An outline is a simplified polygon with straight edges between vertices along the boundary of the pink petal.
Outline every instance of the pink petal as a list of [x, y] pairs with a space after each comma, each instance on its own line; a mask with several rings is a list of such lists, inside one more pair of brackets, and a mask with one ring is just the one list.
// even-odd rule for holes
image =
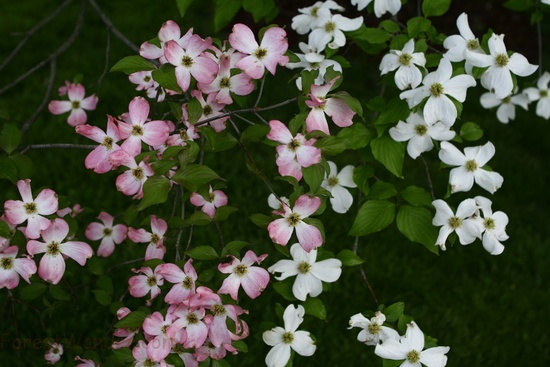
[[63, 114], [71, 110], [72, 108], [72, 103], [69, 101], [65, 101], [51, 100], [48, 105], [48, 109], [52, 114], [57, 115]]
[[80, 101], [84, 98], [85, 94], [85, 89], [83, 85], [81, 84], [71, 84], [68, 86], [67, 93], [68, 97], [70, 101]]
[[133, 98], [129, 105], [129, 114], [130, 120], [133, 125], [143, 125], [148, 118], [149, 112], [149, 104], [145, 98], [137, 96]]
[[269, 273], [265, 269], [258, 267], [248, 267], [248, 273], [241, 281], [243, 289], [248, 296], [252, 299], [257, 298], [266, 287], [269, 282], [270, 278]]
[[308, 224], [304, 222], [300, 222], [296, 227], [296, 234], [299, 242], [302, 247], [306, 252], [310, 252], [311, 250], [316, 248], [322, 245], [323, 241], [322, 236], [320, 231], [317, 227]]
[[143, 129], [144, 133], [141, 139], [147, 144], [153, 147], [157, 147], [164, 144], [167, 139], [169, 135], [170, 129], [168, 125], [165, 121], [155, 120], [157, 121], [151, 121], [143, 125]]
[[80, 103], [81, 108], [85, 109], [86, 110], [95, 110], [98, 101], [98, 97], [94, 94], [82, 100]]
[[44, 215], [49, 215], [55, 213], [58, 209], [58, 196], [53, 190], [49, 189], [43, 189], [38, 195], [34, 201], [36, 205], [38, 213]]
[[294, 228], [288, 222], [286, 218], [281, 218], [275, 220], [268, 225], [268, 232], [270, 237], [272, 241], [280, 245], [285, 246], [288, 242], [294, 230]]
[[67, 120], [67, 123], [71, 126], [75, 126], [85, 124], [87, 120], [87, 116], [85, 111], [81, 108], [77, 108], [79, 109], [72, 109], [72, 110]]
[[292, 134], [291, 134], [289, 129], [281, 122], [277, 120], [271, 120], [269, 123], [270, 127], [270, 131], [267, 135], [267, 138], [271, 140], [281, 142], [279, 143], [287, 144], [291, 142], [293, 138]]
[[38, 274], [41, 278], [53, 284], [58, 284], [64, 274], [65, 270], [65, 262], [62, 255], [58, 254], [54, 256], [46, 254], [42, 258], [39, 265]]
[[231, 33], [228, 39], [231, 46], [237, 50], [246, 54], [252, 54], [259, 46], [252, 31], [246, 25], [238, 23], [234, 25]]
[[60, 251], [65, 255], [71, 258], [81, 265], [81, 267], [85, 265], [87, 259], [93, 255], [93, 251], [91, 247], [87, 243], [79, 241], [68, 241], [70, 242], [63, 243], [59, 245]]

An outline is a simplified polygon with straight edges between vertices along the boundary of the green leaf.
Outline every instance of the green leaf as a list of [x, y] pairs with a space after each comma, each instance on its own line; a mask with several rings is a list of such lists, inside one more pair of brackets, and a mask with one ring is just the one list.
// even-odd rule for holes
[[177, 85], [177, 80], [175, 74], [175, 68], [172, 64], [167, 63], [162, 65], [157, 69], [153, 70], [152, 75], [153, 78], [161, 87], [181, 93], [182, 91], [178, 84]]
[[209, 268], [211, 269], [201, 270], [201, 271], [198, 277], [198, 281], [202, 283], [206, 283], [213, 279], [214, 276], [218, 273], [218, 269], [216, 268]]
[[96, 256], [91, 257], [86, 263], [87, 267], [90, 271], [92, 273], [96, 275], [100, 275], [103, 274], [104, 270], [104, 262]]
[[228, 150], [234, 147], [238, 142], [236, 138], [225, 130], [221, 132], [216, 132], [212, 127], [208, 127], [201, 128], [201, 133], [205, 136], [206, 140], [204, 147], [204, 151], [215, 152], [219, 152]]
[[[110, 277], [106, 275], [101, 275], [96, 282], [96, 285], [98, 288], [103, 290], [110, 295], [114, 294], [113, 293], [113, 283], [111, 277]], [[148, 265], [143, 265], [146, 266], [150, 266]]]
[[370, 191], [367, 197], [371, 199], [387, 199], [397, 195], [397, 191], [394, 185], [390, 183], [382, 181], [377, 181], [370, 187]]
[[258, 23], [262, 19], [273, 19], [278, 13], [278, 8], [276, 5], [274, 0], [242, 0], [242, 5], [244, 9], [248, 12], [252, 14], [255, 23]]
[[401, 120], [403, 121], [406, 120], [410, 113], [410, 110], [406, 101], [402, 100], [398, 98], [394, 98], [385, 105], [385, 109], [380, 114], [376, 120], [375, 119], [375, 124], [379, 125], [390, 124], [394, 124]]
[[36, 283], [34, 282], [21, 288], [20, 292], [20, 296], [22, 300], [32, 300], [37, 298], [43, 295], [46, 291], [48, 287], [45, 284], [41, 283]]
[[402, 143], [394, 141], [388, 134], [381, 137], [373, 139], [370, 144], [374, 157], [388, 169], [392, 173], [399, 178], [403, 178], [402, 174], [403, 160], [404, 162], [405, 145]]
[[386, 321], [389, 322], [394, 322], [398, 320], [400, 318], [404, 311], [405, 304], [402, 302], [398, 302], [389, 306], [383, 310], [383, 312], [386, 317]]
[[110, 72], [120, 71], [126, 74], [131, 74], [135, 72], [142, 71], [155, 70], [155, 65], [149, 61], [138, 55], [129, 56], [125, 57], [117, 62], [110, 70]]
[[135, 362], [135, 360], [129, 348], [127, 348], [113, 349], [115, 348], [111, 349], [113, 354], [119, 362], [126, 364]]
[[431, 25], [431, 21], [423, 17], [414, 17], [407, 21], [407, 30], [410, 38], [416, 38], [420, 33], [425, 32], [429, 29]]
[[411, 241], [421, 243], [430, 251], [438, 255], [438, 249], [435, 244], [438, 234], [438, 229], [432, 225], [433, 214], [427, 209], [422, 207], [415, 207], [407, 205], [403, 205], [399, 209], [396, 220], [398, 229], [402, 233]]
[[183, 18], [188, 8], [194, 0], [176, 0], [176, 3], [181, 17]]
[[50, 284], [49, 288], [49, 292], [52, 297], [53, 298], [60, 301], [67, 301], [71, 299], [71, 297], [61, 286], [57, 285]]
[[348, 148], [346, 145], [346, 141], [338, 138], [334, 136], [329, 135], [319, 139], [315, 142], [314, 146], [321, 149], [324, 155], [336, 155], [341, 153]]
[[203, 114], [203, 109], [201, 103], [196, 98], [192, 98], [187, 105], [188, 117], [188, 119], [191, 124], [195, 124], [201, 117]]
[[170, 180], [164, 176], [153, 176], [148, 178], [145, 182], [143, 186], [143, 197], [137, 209], [139, 211], [140, 211], [150, 206], [163, 203], [166, 201], [171, 187]]
[[230, 215], [238, 210], [239, 209], [231, 206], [224, 205], [216, 209], [213, 220], [216, 222], [220, 222], [226, 220], [229, 216]]
[[0, 221], [0, 237], [7, 238], [11, 238], [11, 230], [7, 223], [5, 221], [1, 220]]
[[362, 205], [359, 211], [351, 229], [348, 235], [355, 236], [364, 236], [381, 230], [389, 226], [393, 221], [395, 217], [395, 204], [386, 200], [369, 200]]
[[315, 194], [319, 189], [324, 178], [325, 174], [325, 170], [323, 164], [319, 163], [311, 166], [302, 168], [303, 176], [305, 181], [309, 186], [312, 193]]
[[461, 137], [465, 140], [470, 141], [474, 141], [478, 140], [482, 137], [484, 132], [483, 131], [480, 127], [479, 125], [474, 122], [467, 122], [462, 125], [462, 126], [460, 130], [460, 137]]
[[380, 21], [380, 26], [387, 31], [391, 33], [396, 33], [400, 31], [400, 27], [398, 24], [391, 20], [385, 20], [381, 22]]
[[424, 0], [422, 4], [422, 11], [425, 17], [438, 16], [442, 15], [448, 11], [451, 1], [452, 0]]
[[250, 141], [255, 142], [259, 142], [264, 139], [269, 132], [270, 131], [270, 127], [265, 125], [261, 125], [257, 124], [259, 125], [254, 125], [250, 126], [243, 131], [241, 135], [240, 140], [243, 142]]
[[257, 226], [261, 228], [265, 228], [267, 227], [269, 223], [273, 221], [272, 217], [268, 216], [264, 214], [253, 214], [249, 216], [249, 219]]
[[403, 362], [403, 360], [395, 360], [383, 359], [383, 362], [382, 367], [400, 367]]
[[213, 219], [208, 216], [208, 215], [201, 211], [197, 211], [183, 221], [183, 225], [207, 225], [211, 223]]
[[4, 150], [8, 154], [12, 153], [18, 146], [21, 140], [22, 135], [19, 129], [15, 125], [9, 124], [4, 124], [4, 125], [0, 133], [0, 149]]
[[292, 134], [294, 135], [301, 129], [305, 122], [308, 112], [302, 112], [293, 117], [290, 121], [288, 125], [288, 127]]
[[112, 300], [112, 296], [105, 291], [101, 289], [95, 289], [97, 290], [92, 290], [92, 294], [93, 293], [96, 300], [100, 305], [106, 306], [110, 305]]
[[348, 33], [349, 38], [355, 40], [361, 40], [366, 41], [372, 44], [382, 44], [389, 40], [393, 36], [384, 29], [373, 28], [369, 28], [362, 25], [358, 30], [354, 31]]
[[368, 195], [370, 191], [370, 187], [368, 183], [368, 179], [373, 176], [374, 172], [373, 168], [369, 166], [359, 166], [354, 169], [353, 176], [353, 181], [363, 193], [364, 195]]
[[338, 253], [337, 258], [341, 261], [344, 266], [355, 266], [364, 263], [364, 260], [360, 258], [357, 254], [350, 250], [346, 249], [345, 249], [343, 250], [342, 250]]
[[503, 4], [503, 6], [509, 9], [516, 11], [523, 11], [528, 10], [534, 6], [534, 1], [532, 0], [509, 0]]
[[187, 251], [188, 252], [186, 254], [190, 257], [197, 260], [211, 260], [219, 258], [219, 257], [216, 251], [213, 247], [209, 246], [199, 246]]
[[0, 155], [0, 179], [4, 178], [10, 181], [15, 185], [18, 180], [18, 174], [16, 165], [13, 160], [12, 160], [8, 157], [5, 155]]
[[240, 257], [240, 250], [245, 247], [249, 245], [249, 243], [244, 241], [231, 241], [224, 246], [222, 250], [221, 256], [222, 258], [228, 255], [232, 255], [236, 257]]
[[183, 360], [179, 355], [174, 353], [175, 354], [169, 354], [164, 360], [166, 364], [174, 367], [185, 367], [184, 361]]
[[117, 322], [114, 326], [116, 328], [137, 328], [142, 326], [143, 322], [148, 315], [148, 314], [142, 311], [138, 310], [139, 311], [135, 311], [131, 312], [122, 319]]
[[326, 309], [322, 301], [318, 298], [314, 298], [308, 297], [304, 303], [302, 304], [304, 308], [306, 314], [308, 314], [316, 317], [322, 320], [326, 320]]
[[237, 340], [232, 342], [232, 346], [238, 350], [240, 352], [247, 353], [248, 351], [248, 347], [246, 343], [244, 341], [240, 340]]
[[277, 292], [287, 300], [292, 302], [297, 300], [294, 295], [292, 291], [292, 288], [294, 283], [294, 279], [292, 278], [287, 278], [287, 279], [273, 283], [272, 282], [273, 287], [275, 290]]
[[412, 323], [410, 322], [414, 321], [413, 317], [412, 317], [408, 315], [402, 314], [398, 321], [398, 332], [399, 330], [400, 334], [404, 334], [405, 333], [407, 328], [407, 324]]
[[34, 172], [34, 165], [32, 160], [29, 156], [17, 153], [12, 153], [9, 158], [15, 163], [17, 170], [18, 174], [18, 178], [22, 179], [31, 177]]
[[237, 13], [241, 7], [241, 0], [214, 0], [215, 7], [214, 12], [214, 32], [218, 32], [230, 22]]
[[432, 198], [430, 194], [424, 189], [416, 186], [407, 186], [400, 194], [403, 199], [409, 203], [414, 206], [430, 206], [432, 202]]
[[354, 123], [353, 125], [342, 129], [336, 136], [343, 141], [345, 141], [345, 145], [347, 149], [358, 149], [367, 146], [372, 138], [372, 133], [364, 124], [360, 123]]
[[172, 179], [191, 191], [196, 192], [199, 187], [219, 177], [216, 172], [204, 165], [195, 164], [191, 164], [186, 166], [179, 169], [174, 175]]

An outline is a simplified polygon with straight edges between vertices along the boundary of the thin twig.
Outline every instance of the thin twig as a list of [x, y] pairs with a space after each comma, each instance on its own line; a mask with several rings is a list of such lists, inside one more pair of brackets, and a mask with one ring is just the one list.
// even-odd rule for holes
[[80, 31], [82, 27], [85, 11], [85, 0], [83, 0], [81, 6], [80, 12], [77, 19], [75, 27], [72, 33], [66, 41], [56, 50], [48, 57], [44, 59], [33, 67], [29, 69], [24, 73], [7, 85], [0, 89], [0, 95], [13, 87], [14, 87], [48, 63], [55, 59], [69, 48], [75, 40]]
[[102, 12], [97, 3], [93, 0], [87, 0], [94, 9], [108, 29], [112, 31], [115, 36], [120, 40], [128, 47], [136, 53], [139, 53], [139, 48], [131, 41], [126, 37], [117, 29], [109, 18]]
[[24, 134], [29, 129], [32, 124], [38, 117], [46, 107], [50, 99], [51, 93], [55, 82], [56, 70], [56, 59], [52, 59], [50, 63], [50, 76], [48, 82], [46, 91], [43, 100], [39, 106], [24, 124], [21, 129], [21, 133]]
[[257, 97], [256, 101], [254, 105], [254, 107], [256, 107], [258, 106], [262, 96], [265, 82], [265, 73], [260, 83], [259, 93]]
[[[180, 254], [180, 247], [181, 239], [183, 232], [183, 227], [181, 227], [178, 231], [177, 237], [175, 245], [176, 254], [175, 259], [176, 262], [180, 260], [181, 255]], [[185, 218], [185, 201], [183, 200], [184, 194], [183, 187], [180, 187], [180, 195], [179, 195], [181, 199], [181, 216], [182, 222]]]
[[433, 185], [428, 165], [426, 161], [422, 155], [420, 155], [420, 157], [425, 167], [427, 177], [432, 200], [433, 200], [437, 199], [435, 197]]
[[139, 259], [135, 259], [120, 263], [118, 263], [114, 265], [107, 269], [107, 272], [109, 272], [113, 269], [118, 267], [130, 264], [137, 262], [143, 261], [146, 259], [142, 258], [137, 258]]
[[[365, 272], [362, 265], [361, 267], [360, 265], [360, 271], [361, 277], [367, 286], [376, 305], [379, 306], [379, 303], [376, 296], [374, 291], [369, 282]], [[355, 239], [353, 249], [354, 249], [354, 253], [357, 255], [358, 244], [359, 240], [359, 236], [356, 236]]]
[[39, 30], [52, 20], [69, 4], [74, 0], [67, 0], [54, 10], [50, 15], [39, 22], [30, 30], [26, 32], [25, 36], [18, 44], [15, 48], [7, 57], [0, 66], [0, 71], [6, 66], [33, 35]]
[[109, 64], [110, 44], [110, 35], [111, 33], [109, 29], [107, 29], [107, 38], [106, 43], [105, 58], [105, 62], [104, 69], [101, 75], [98, 80], [97, 84], [97, 88], [98, 90], [101, 86], [102, 82], [109, 70]]
[[25, 146], [21, 148], [21, 152], [23, 153], [31, 149], [48, 149], [52, 148], [71, 149], [73, 148], [78, 149], [82, 149], [91, 150], [95, 149], [98, 145], [92, 145], [70, 144], [66, 144], [60, 143], [62, 144], [37, 144]]
[[221, 243], [222, 248], [225, 247], [225, 243], [223, 237], [220, 226], [219, 227], [219, 222], [215, 222], [216, 227], [219, 235], [220, 241], [220, 245]]

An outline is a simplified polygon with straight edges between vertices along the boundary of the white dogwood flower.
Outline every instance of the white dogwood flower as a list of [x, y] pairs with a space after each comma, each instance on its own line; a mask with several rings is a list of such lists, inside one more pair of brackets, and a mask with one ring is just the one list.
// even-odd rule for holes
[[528, 96], [524, 94], [518, 94], [507, 96], [506, 98], [502, 99], [498, 97], [493, 93], [487, 92], [480, 97], [480, 101], [481, 105], [485, 108], [492, 108], [498, 106], [497, 111], [497, 118], [500, 122], [505, 123], [515, 119], [515, 106], [519, 106], [526, 110], [528, 109], [529, 101], [530, 103]]
[[350, 165], [346, 166], [338, 173], [337, 167], [335, 163], [328, 161], [330, 171], [328, 175], [326, 174], [321, 186], [332, 194], [330, 201], [333, 210], [338, 213], [347, 213], [353, 202], [353, 197], [345, 187], [352, 188], [357, 187], [353, 180], [353, 174], [354, 166]]
[[285, 310], [283, 315], [284, 327], [276, 327], [270, 330], [265, 331], [262, 336], [264, 342], [268, 345], [273, 347], [267, 355], [265, 360], [267, 367], [284, 367], [290, 359], [291, 353], [291, 349], [303, 356], [310, 356], [314, 354], [316, 347], [311, 337], [309, 332], [296, 330], [303, 321], [303, 317], [305, 313], [303, 306], [299, 305], [296, 307], [289, 305]]
[[391, 52], [383, 57], [379, 67], [382, 75], [397, 69], [394, 78], [396, 84], [399, 89], [402, 90], [409, 88], [415, 88], [422, 82], [422, 73], [416, 65], [424, 67], [426, 62], [425, 54], [421, 52], [414, 53], [415, 46], [414, 39], [410, 39], [404, 46], [402, 50], [389, 50]]
[[351, 19], [343, 16], [339, 14], [331, 15], [331, 18], [327, 19], [324, 24], [317, 28], [313, 29], [309, 36], [308, 44], [315, 47], [319, 50], [323, 50], [328, 45], [329, 48], [334, 49], [342, 47], [346, 44], [346, 38], [343, 32], [353, 31], [359, 29], [363, 23], [363, 16]]
[[463, 246], [471, 243], [477, 238], [481, 238], [482, 228], [481, 224], [473, 217], [478, 209], [478, 207], [474, 199], [467, 199], [460, 203], [455, 214], [446, 202], [439, 198], [431, 203], [437, 210], [432, 222], [433, 226], [441, 226], [435, 246], [440, 246], [441, 250], [446, 250], [445, 243], [449, 235], [453, 232], [457, 233], [459, 241]]
[[418, 105], [428, 96], [423, 112], [424, 118], [427, 124], [432, 125], [439, 121], [448, 126], [452, 126], [457, 118], [457, 109], [453, 102], [449, 97], [450, 96], [460, 102], [465, 102], [467, 88], [472, 87], [476, 85], [475, 79], [469, 75], [458, 75], [451, 78], [453, 70], [451, 63], [448, 59], [442, 58], [437, 70], [426, 75], [422, 82], [423, 85], [414, 89], [405, 91], [400, 94], [400, 99], [406, 99], [410, 109]]
[[468, 191], [472, 188], [474, 181], [480, 186], [491, 193], [493, 193], [502, 186], [503, 178], [499, 173], [486, 170], [482, 168], [493, 156], [495, 152], [495, 146], [489, 141], [484, 146], [466, 147], [463, 153], [450, 143], [446, 142], [442, 142], [439, 157], [443, 163], [452, 166], [459, 166], [451, 170], [449, 180], [451, 187], [451, 192]]
[[478, 39], [471, 30], [468, 21], [468, 17], [466, 13], [462, 13], [457, 19], [456, 23], [460, 34], [448, 36], [444, 41], [443, 46], [447, 51], [443, 56], [453, 62], [459, 62], [466, 59], [465, 65], [465, 69], [468, 74], [471, 74], [473, 66], [466, 58], [466, 50], [473, 53], [486, 54], [481, 47]]
[[[388, 12], [394, 15], [401, 9], [401, 0], [374, 0], [374, 5], [374, 9], [376, 17], [380, 18], [384, 14]], [[351, 0], [351, 5], [356, 5], [359, 11], [363, 10], [367, 5], [373, 1], [373, 0]]]
[[399, 340], [399, 335], [396, 330], [383, 325], [387, 317], [381, 312], [377, 311], [374, 317], [369, 319], [359, 313], [352, 316], [349, 321], [350, 328], [357, 327], [364, 329], [360, 331], [357, 337], [358, 341], [362, 342], [368, 345], [374, 346], [388, 339], [392, 339]]
[[484, 248], [492, 255], [499, 255], [504, 251], [504, 247], [501, 243], [509, 238], [505, 231], [509, 220], [507, 215], [501, 211], [493, 212], [491, 208], [492, 202], [487, 198], [480, 196], [476, 196], [474, 199], [476, 203], [481, 210], [482, 216], [477, 216], [478, 220], [482, 225], [483, 231], [482, 243]]
[[523, 93], [526, 94], [530, 101], [537, 101], [536, 112], [537, 115], [546, 119], [550, 118], [550, 92], [549, 88], [550, 78], [550, 73], [546, 71], [542, 75], [537, 82], [537, 88], [532, 87], [524, 89]]
[[318, 1], [313, 5], [308, 7], [297, 9], [301, 14], [293, 17], [291, 27], [299, 34], [303, 35], [318, 27], [323, 26], [326, 20], [332, 16], [331, 10], [344, 11], [345, 9], [332, 0], [326, 1]]

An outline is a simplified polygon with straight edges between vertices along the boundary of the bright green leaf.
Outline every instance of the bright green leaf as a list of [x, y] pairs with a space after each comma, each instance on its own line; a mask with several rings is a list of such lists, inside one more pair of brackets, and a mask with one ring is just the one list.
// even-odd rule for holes
[[433, 214], [428, 209], [421, 207], [415, 207], [407, 205], [404, 205], [399, 208], [396, 221], [398, 229], [402, 233], [411, 241], [421, 243], [430, 251], [438, 255], [438, 249], [435, 244], [438, 234], [437, 228], [432, 224]]
[[451, 1], [452, 0], [423, 0], [422, 7], [422, 11], [425, 17], [438, 16], [442, 15], [448, 11]]
[[301, 168], [305, 182], [309, 185], [311, 192], [315, 194], [319, 189], [324, 178], [325, 174], [325, 170], [322, 164], [321, 163], [315, 164], [308, 167]]
[[183, 92], [177, 83], [177, 80], [175, 74], [175, 67], [168, 63], [162, 65], [157, 69], [153, 70], [152, 75], [153, 79], [162, 87], [166, 89], [173, 90], [179, 92]]
[[431, 25], [431, 21], [423, 17], [416, 17], [409, 19], [407, 22], [407, 30], [410, 38], [416, 38], [420, 33], [425, 32], [429, 29]]
[[345, 141], [345, 145], [347, 149], [358, 149], [367, 146], [371, 139], [373, 134], [364, 124], [360, 123], [354, 123], [353, 125], [342, 129], [336, 136], [343, 141]]
[[322, 301], [318, 298], [314, 298], [308, 297], [304, 303], [302, 304], [304, 308], [306, 314], [308, 314], [316, 317], [322, 320], [326, 320], [326, 309]]
[[179, 183], [188, 189], [194, 192], [201, 186], [219, 177], [216, 172], [204, 165], [195, 164], [191, 164], [184, 167], [180, 168], [172, 178], [175, 181]]
[[219, 258], [219, 257], [216, 251], [213, 247], [209, 246], [199, 246], [187, 251], [188, 252], [186, 254], [190, 257], [197, 260], [211, 260]]
[[223, 247], [221, 255], [222, 258], [230, 254], [236, 257], [240, 257], [240, 250], [245, 247], [249, 245], [249, 243], [244, 241], [239, 241], [235, 240], [237, 241], [232, 241], [228, 243]]
[[208, 215], [201, 211], [197, 211], [183, 221], [183, 225], [207, 225], [211, 223], [213, 219], [208, 216]]
[[402, 173], [403, 162], [404, 160], [405, 146], [403, 143], [394, 141], [389, 135], [383, 135], [382, 137], [373, 139], [370, 144], [374, 157], [388, 169], [392, 173], [399, 178], [403, 178]]
[[224, 205], [216, 209], [216, 211], [214, 215], [214, 221], [216, 222], [220, 222], [226, 220], [230, 215], [238, 210], [239, 209], [231, 206]]
[[387, 199], [397, 195], [397, 191], [394, 185], [390, 183], [382, 181], [377, 181], [370, 187], [370, 191], [367, 197], [371, 199]]
[[148, 178], [145, 182], [143, 186], [143, 197], [138, 208], [139, 212], [140, 211], [152, 205], [164, 203], [166, 200], [171, 187], [170, 180], [164, 176], [153, 176]]
[[383, 310], [383, 312], [386, 317], [386, 321], [390, 322], [394, 322], [398, 320], [400, 318], [404, 311], [405, 304], [402, 302], [398, 302], [389, 306]]
[[414, 206], [430, 206], [433, 200], [431, 196], [425, 189], [415, 186], [407, 186], [400, 194], [403, 199], [409, 203]]
[[294, 295], [292, 291], [292, 288], [294, 283], [294, 279], [292, 278], [288, 278], [284, 280], [272, 283], [274, 289], [282, 296], [287, 300], [292, 302], [297, 300]]
[[201, 133], [205, 136], [206, 140], [204, 147], [204, 151], [214, 152], [218, 152], [225, 151], [234, 147], [238, 142], [236, 138], [232, 135], [226, 131], [217, 132], [213, 129], [209, 127], [201, 128]]
[[389, 226], [393, 221], [395, 217], [395, 204], [386, 200], [367, 200], [361, 207], [350, 231], [348, 235], [355, 236], [364, 236], [381, 230]]
[[0, 133], [0, 148], [9, 154], [15, 150], [19, 144], [21, 140], [22, 135], [19, 129], [15, 125], [9, 124], [4, 124]]
[[125, 57], [117, 62], [110, 70], [110, 72], [120, 71], [126, 74], [130, 74], [135, 72], [142, 71], [155, 70], [155, 65], [149, 61], [138, 55], [129, 56]]
[[143, 322], [148, 315], [148, 314], [140, 310], [136, 311], [131, 312], [122, 319], [117, 322], [114, 326], [116, 328], [138, 328], [142, 326]]
[[257, 226], [261, 228], [266, 228], [270, 222], [274, 221], [271, 217], [264, 214], [253, 214], [249, 216], [249, 219]]
[[483, 131], [480, 127], [479, 125], [474, 122], [467, 122], [462, 125], [462, 126], [460, 130], [460, 138], [461, 136], [464, 140], [471, 141], [476, 141], [480, 139], [483, 135]]
[[357, 254], [350, 250], [346, 249], [345, 249], [343, 250], [342, 250], [338, 253], [337, 258], [341, 261], [344, 266], [355, 266], [364, 263], [364, 260], [360, 258]]

